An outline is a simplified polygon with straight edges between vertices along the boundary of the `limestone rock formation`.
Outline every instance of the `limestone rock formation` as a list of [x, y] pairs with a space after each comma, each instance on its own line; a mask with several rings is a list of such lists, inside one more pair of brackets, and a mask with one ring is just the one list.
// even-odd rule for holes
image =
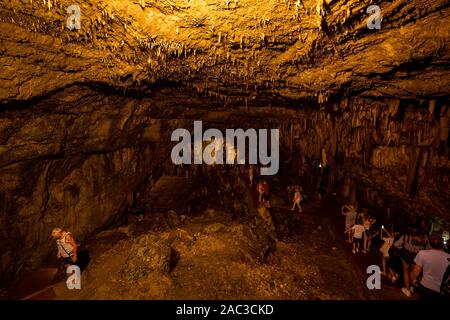
[[235, 238], [239, 248], [239, 253], [242, 257], [245, 260], [252, 263], [263, 263], [267, 261], [269, 254], [275, 250], [276, 244], [274, 240], [269, 235], [261, 226], [257, 227], [243, 225], [239, 225], [234, 227], [231, 231]]
[[[73, 11], [66, 12], [73, 0], [0, 0], [0, 282], [10, 279], [20, 271], [39, 268], [56, 252], [49, 232], [56, 226], [67, 227], [81, 241], [122, 220], [129, 209], [139, 203], [141, 191], [163, 174], [177, 172], [170, 160], [170, 134], [176, 128], [191, 128], [193, 121], [203, 119], [204, 125], [219, 128], [280, 128], [281, 167], [277, 182], [301, 185], [306, 190], [315, 190], [314, 174], [319, 160], [325, 156], [331, 169], [329, 180], [331, 194], [339, 187], [344, 198], [362, 203], [371, 210], [395, 219], [407, 215], [448, 217], [450, 205], [449, 118], [450, 71], [449, 67], [450, 5], [447, 0], [320, 0], [229, 1], [215, 0], [85, 0], [79, 3], [80, 28], [67, 28], [74, 22]], [[263, 260], [272, 244], [251, 230], [241, 230], [264, 245], [259, 249], [249, 243], [250, 260]], [[373, 4], [380, 6], [383, 18], [380, 29], [367, 29], [367, 7]], [[245, 205], [240, 198], [236, 202], [223, 201], [232, 211], [244, 211]], [[275, 221], [288, 235], [290, 226]], [[231, 172], [225, 171], [221, 175], [233, 177]], [[288, 181], [297, 175], [300, 181]]]
[[[446, 96], [450, 83], [449, 71], [446, 67], [450, 52], [446, 42], [449, 38], [449, 4], [446, 0], [396, 1], [316, 0], [290, 1], [278, 0], [266, 2], [251, 0], [234, 1], [208, 0], [135, 1], [123, 0], [84, 1], [78, 4], [80, 11], [76, 14], [66, 12], [74, 1], [62, 0], [35, 1], [25, 0], [1, 0], [0, 5], [0, 23], [2, 32], [0, 36], [2, 73], [0, 89], [0, 102], [24, 100], [45, 95], [73, 84], [86, 84], [99, 83], [128, 89], [151, 90], [152, 86], [161, 82], [174, 82], [183, 87], [220, 98], [228, 102], [275, 96], [294, 98], [310, 97], [321, 103], [334, 95], [365, 92], [365, 94], [403, 97]], [[370, 16], [365, 10], [374, 3], [380, 7], [382, 18], [381, 29], [368, 30], [367, 23]], [[81, 19], [79, 28], [69, 28], [78, 14]]]
[[136, 240], [134, 245], [131, 247], [128, 258], [126, 260], [121, 272], [123, 277], [128, 280], [137, 280], [145, 276], [151, 272], [159, 272], [167, 274], [173, 269], [177, 262], [178, 257], [175, 251], [167, 241], [161, 239], [154, 235], [148, 234], [142, 236]]

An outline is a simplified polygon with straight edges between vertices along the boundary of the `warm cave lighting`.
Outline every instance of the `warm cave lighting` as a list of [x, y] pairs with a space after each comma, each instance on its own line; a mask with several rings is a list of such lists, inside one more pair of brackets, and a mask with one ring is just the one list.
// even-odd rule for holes
[[[398, 307], [400, 320], [415, 319], [408, 312], [420, 307], [429, 316], [450, 310], [449, 305], [425, 305], [417, 300], [435, 303], [450, 299], [446, 287], [450, 280], [450, 0], [0, 0], [0, 300], [83, 300], [144, 300], [132, 305], [108, 304], [101, 310], [119, 308], [121, 320], [134, 317], [129, 313], [142, 306], [146, 318], [213, 319], [289, 319], [313, 314], [320, 319], [324, 310], [331, 310], [333, 319], [379, 313], [379, 320], [388, 320], [392, 314], [385, 306], [364, 301], [411, 301]], [[45, 303], [47, 317], [94, 315], [69, 304], [56, 308]], [[36, 315], [39, 303], [23, 309], [14, 304], [13, 314], [27, 308]], [[331, 309], [343, 308], [342, 317]], [[300, 300], [321, 300], [311, 304]]]
[[442, 233], [442, 237], [444, 245], [447, 246], [447, 243], [449, 239], [450, 235], [449, 231], [445, 231]]
[[443, 239], [447, 241], [450, 237], [450, 232], [448, 231], [444, 231], [442, 234]]

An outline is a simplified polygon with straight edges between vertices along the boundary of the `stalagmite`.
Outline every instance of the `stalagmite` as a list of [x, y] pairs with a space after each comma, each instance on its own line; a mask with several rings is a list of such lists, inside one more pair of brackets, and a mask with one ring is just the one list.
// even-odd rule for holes
[[429, 103], [429, 110], [430, 114], [433, 114], [436, 107], [436, 100], [430, 100]]
[[399, 114], [400, 108], [400, 99], [393, 99], [389, 101], [389, 111], [390, 115], [392, 118], [396, 118]]

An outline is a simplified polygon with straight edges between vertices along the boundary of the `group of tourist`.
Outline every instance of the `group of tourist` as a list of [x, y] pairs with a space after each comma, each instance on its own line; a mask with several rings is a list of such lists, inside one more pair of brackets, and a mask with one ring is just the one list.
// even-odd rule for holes
[[[402, 228], [393, 224], [381, 225], [365, 210], [360, 210], [354, 205], [344, 205], [341, 210], [341, 214], [345, 216], [345, 225], [346, 241], [352, 245], [352, 254], [360, 253], [365, 254], [371, 251], [373, 245], [379, 246], [379, 251], [381, 255], [381, 275], [388, 278], [392, 283], [401, 284], [401, 292], [408, 297], [411, 297], [413, 292], [418, 291], [420, 299], [442, 299], [449, 296], [450, 272], [450, 254], [444, 250], [444, 241], [441, 234], [427, 232], [426, 226]], [[62, 258], [66, 267], [77, 262], [77, 250], [78, 246], [74, 238], [70, 233], [59, 228], [55, 228], [52, 233], [58, 248], [58, 258]], [[269, 197], [269, 184], [264, 178], [255, 183], [259, 201], [258, 212], [266, 223], [271, 234], [275, 234], [275, 229], [270, 212], [271, 208]], [[305, 199], [302, 188], [297, 186], [291, 190], [289, 196], [293, 194], [291, 211], [303, 211], [301, 204]], [[248, 170], [248, 182], [252, 190], [255, 184], [254, 175], [255, 169], [251, 165]]]
[[[256, 189], [258, 193], [259, 198], [258, 200], [260, 205], [265, 205], [266, 207], [270, 207], [269, 196], [269, 185], [267, 180], [262, 180], [257, 184]], [[302, 193], [302, 189], [299, 187], [297, 187], [294, 192], [293, 199], [292, 198], [293, 203], [291, 211], [295, 211], [297, 207], [299, 212], [303, 212], [301, 204], [305, 199], [305, 197]], [[248, 170], [248, 176], [249, 186], [251, 187], [253, 186], [254, 176], [255, 171], [253, 166], [250, 166]]]
[[361, 250], [365, 255], [369, 251], [371, 247], [372, 239], [380, 233], [372, 227], [376, 221], [375, 219], [371, 218], [369, 214], [362, 212], [358, 213], [355, 206], [351, 205], [346, 205], [348, 206], [343, 206], [341, 213], [345, 216], [345, 231], [348, 235], [348, 240], [346, 241], [353, 244], [353, 248], [352, 252], [355, 254]]
[[371, 248], [373, 238], [379, 236], [382, 244], [379, 249], [381, 256], [382, 275], [387, 277], [394, 283], [400, 282], [402, 286], [401, 292], [409, 298], [413, 293], [416, 289], [421, 299], [441, 299], [448, 295], [448, 291], [450, 267], [450, 254], [444, 251], [444, 241], [441, 234], [428, 234], [424, 228], [408, 228], [400, 232], [395, 231], [392, 225], [382, 226], [377, 229], [374, 225], [376, 221], [366, 212], [359, 212], [354, 205], [346, 205], [342, 207], [341, 213], [345, 216], [345, 231], [348, 235], [347, 242], [352, 243], [352, 253], [356, 254], [360, 251], [365, 255]]

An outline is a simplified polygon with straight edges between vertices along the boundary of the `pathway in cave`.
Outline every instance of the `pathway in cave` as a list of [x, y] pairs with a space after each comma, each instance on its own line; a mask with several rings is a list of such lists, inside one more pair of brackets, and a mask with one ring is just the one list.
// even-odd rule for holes
[[[284, 211], [285, 214], [300, 214], [300, 216], [309, 215], [322, 217], [330, 220], [334, 228], [333, 232], [336, 236], [336, 241], [347, 249], [345, 258], [353, 262], [355, 268], [360, 269], [362, 280], [364, 279], [368, 265], [377, 265], [381, 267], [381, 255], [378, 250], [380, 246], [378, 242], [374, 240], [370, 251], [365, 254], [351, 254], [351, 244], [346, 243], [346, 236], [342, 231], [344, 228], [344, 219], [340, 212], [340, 205], [335, 196], [329, 196], [322, 200], [315, 199], [314, 197], [302, 205], [303, 213], [292, 212], [289, 207], [273, 207], [274, 210]], [[386, 277], [382, 277], [382, 289], [379, 291], [373, 291], [373, 299], [394, 300], [407, 300], [408, 298], [401, 293], [400, 289], [396, 284], [392, 284]], [[247, 196], [249, 207], [255, 211], [259, 200], [257, 190], [255, 185], [251, 187], [248, 185], [247, 191], [250, 196]], [[417, 299], [417, 296], [413, 295], [411, 299]]]
[[[361, 288], [365, 285], [365, 274], [367, 266], [373, 264], [379, 264], [381, 256], [379, 255], [378, 248], [374, 246], [371, 252], [366, 255], [359, 254], [354, 256], [351, 252], [350, 245], [345, 242], [345, 237], [342, 231], [344, 218], [340, 215], [340, 206], [336, 198], [331, 196], [320, 201], [311, 197], [303, 206], [304, 212], [300, 214], [301, 218], [306, 216], [322, 218], [331, 222], [328, 226], [335, 230], [329, 230], [334, 236], [334, 240], [330, 240], [329, 247], [339, 247], [342, 254], [342, 259], [350, 262], [350, 266], [355, 267], [355, 276], [360, 279]], [[29, 276], [21, 279], [21, 286], [14, 291], [15, 298], [22, 299], [44, 300], [58, 298], [48, 280], [38, 281], [40, 278], [35, 275], [44, 271], [38, 271]], [[188, 192], [181, 191], [191, 189], [192, 184], [189, 179], [178, 177], [166, 177], [159, 181], [153, 191], [154, 195], [165, 197], [163, 202], [167, 203], [170, 207], [169, 203], [176, 204], [179, 208], [179, 200], [186, 197]], [[372, 299], [387, 299], [391, 300], [402, 299], [407, 299], [402, 294], [399, 288], [392, 285], [385, 279], [383, 279], [382, 286], [382, 290], [376, 291], [366, 292], [368, 297]], [[256, 186], [251, 187], [247, 185], [246, 194], [245, 198], [251, 215], [257, 215], [258, 196], [256, 190]], [[285, 215], [299, 214], [300, 213], [293, 213], [288, 206], [276, 206], [272, 209], [281, 211]], [[182, 195], [184, 197], [173, 197], [175, 194]], [[302, 234], [298, 237], [303, 237], [308, 236], [308, 234]], [[167, 199], [171, 194], [174, 199]], [[317, 252], [319, 256], [323, 252]], [[40, 283], [37, 287], [36, 288], [36, 283]]]
[[[379, 251], [380, 244], [374, 239], [371, 250], [365, 254], [360, 253], [354, 254], [351, 252], [352, 244], [346, 243], [346, 234], [343, 232], [344, 228], [344, 217], [340, 214], [341, 210], [341, 206], [335, 196], [329, 196], [321, 201], [313, 204], [312, 212], [308, 212], [305, 214], [312, 214], [322, 216], [328, 218], [332, 223], [335, 229], [336, 239], [348, 250], [345, 250], [347, 256], [346, 258], [354, 262], [354, 265], [365, 275], [368, 265], [377, 265], [381, 267], [381, 254]], [[401, 293], [401, 288], [396, 285], [391, 283], [386, 277], [382, 277], [382, 285], [381, 290], [373, 291], [377, 299], [394, 300], [407, 300], [408, 298]], [[417, 295], [413, 295], [411, 299], [417, 299]]]
[[[346, 248], [346, 259], [352, 261], [355, 267], [360, 270], [363, 281], [364, 279], [368, 265], [377, 265], [381, 267], [381, 255], [379, 251], [380, 243], [374, 239], [371, 250], [365, 254], [351, 254], [351, 244], [346, 243], [346, 235], [342, 232], [344, 229], [344, 219], [340, 212], [340, 205], [335, 196], [329, 196], [322, 200], [319, 200], [314, 197], [302, 205], [303, 209], [303, 213], [292, 212], [289, 207], [273, 207], [274, 210], [284, 211], [285, 214], [300, 214], [300, 216], [309, 215], [322, 217], [330, 220], [334, 228], [333, 232], [336, 236], [336, 241]], [[386, 277], [382, 277], [382, 290], [373, 292], [374, 299], [397, 300], [407, 300], [408, 298], [401, 293], [400, 289], [396, 284], [392, 284]], [[252, 196], [249, 202], [255, 211], [258, 201], [258, 193], [255, 186], [247, 188]], [[411, 299], [418, 299], [415, 294]]]
[[54, 299], [56, 296], [51, 286], [54, 278], [57, 272], [57, 268], [43, 268], [30, 273], [25, 275], [14, 281], [8, 286], [7, 295], [7, 299], [20, 300], [45, 300]]

